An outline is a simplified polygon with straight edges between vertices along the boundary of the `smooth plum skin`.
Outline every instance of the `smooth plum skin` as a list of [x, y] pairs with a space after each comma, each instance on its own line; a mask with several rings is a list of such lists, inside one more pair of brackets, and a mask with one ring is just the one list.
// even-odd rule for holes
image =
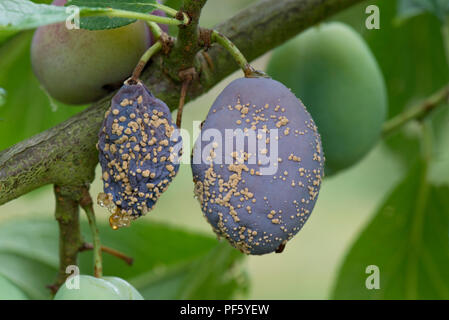
[[[201, 135], [197, 140], [194, 147], [191, 167], [195, 184], [195, 192], [205, 216], [218, 236], [224, 237], [235, 247], [247, 254], [259, 255], [274, 252], [294, 236], [303, 226], [313, 209], [317, 198], [323, 174], [324, 157], [321, 150], [320, 136], [312, 119], [300, 101], [282, 84], [271, 79], [260, 78], [252, 79], [242, 78], [234, 81], [225, 88], [213, 104], [202, 127], [202, 135], [210, 129], [222, 132], [222, 140], [201, 142]], [[264, 125], [269, 130], [278, 129], [278, 158], [275, 162], [277, 169], [276, 174], [256, 175], [262, 167], [255, 161], [252, 165], [248, 160], [234, 168], [224, 161], [231, 151], [227, 150], [216, 154], [213, 163], [205, 159], [198, 160], [198, 156], [208, 151], [207, 146], [214, 142], [218, 150], [225, 145], [225, 129], [249, 128], [257, 116], [268, 120], [255, 124], [255, 129], [263, 129]], [[247, 106], [249, 110], [243, 118], [242, 108], [237, 106]], [[244, 150], [248, 152], [250, 145], [246, 140]], [[238, 180], [236, 187], [225, 187], [230, 184]], [[279, 123], [282, 118], [289, 120], [286, 124]], [[240, 170], [241, 179], [235, 179]]]
[[28, 300], [28, 298], [22, 290], [21, 290], [6, 278], [4, 276], [0, 275], [0, 300]]
[[387, 112], [387, 99], [386, 88], [382, 73], [372, 53], [362, 38], [353, 29], [343, 24], [334, 22], [312, 28], [275, 50], [267, 68], [267, 73], [275, 79], [281, 81], [295, 93], [307, 106], [309, 111], [316, 122], [322, 136], [324, 151], [326, 155], [326, 164], [325, 171], [327, 176], [336, 173], [353, 165], [360, 160], [373, 148], [380, 136], [382, 125], [385, 120]]
[[111, 88], [119, 84], [130, 75], [141, 57], [150, 44], [149, 30], [142, 20], [129, 25], [115, 29], [95, 31], [83, 30], [68, 30], [63, 22], [37, 28], [32, 41], [31, 52], [32, 69], [42, 85], [54, 99], [69, 104], [83, 104], [95, 101], [107, 94]]
[[126, 281], [120, 278], [116, 277], [103, 277], [103, 279], [109, 282], [115, 286], [119, 291], [121, 296], [125, 299], [130, 300], [144, 300], [144, 299], [141, 294], [137, 291], [138, 290]]
[[86, 275], [79, 275], [79, 289], [68, 289], [64, 283], [55, 295], [54, 300], [124, 300], [121, 295], [119, 290], [113, 284], [106, 280]]

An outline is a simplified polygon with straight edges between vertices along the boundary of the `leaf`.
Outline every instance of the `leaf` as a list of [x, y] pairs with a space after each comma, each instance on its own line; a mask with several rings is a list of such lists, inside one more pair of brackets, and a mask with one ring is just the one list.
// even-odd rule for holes
[[[420, 163], [411, 169], [408, 175], [403, 182], [399, 184], [381, 207], [373, 219], [363, 231], [350, 250], [339, 272], [334, 291], [334, 298], [339, 299], [449, 299], [449, 240], [448, 236], [449, 224], [449, 186], [439, 187], [430, 185], [426, 182], [427, 176], [427, 169], [426, 164]], [[364, 272], [368, 265], [375, 265], [379, 267], [380, 273], [380, 289], [368, 290], [365, 286], [365, 281], [369, 275]]]
[[[107, 254], [103, 254], [104, 275], [114, 275], [134, 282], [138, 289], [143, 291], [145, 297], [152, 298], [196, 297], [201, 296], [205, 297], [230, 298], [240, 288], [245, 288], [241, 268], [237, 268], [236, 262], [244, 256], [226, 243], [220, 244], [213, 238], [161, 224], [136, 221], [131, 227], [117, 231], [104, 224], [99, 225], [102, 244], [120, 251], [134, 258], [134, 266], [128, 266], [117, 258]], [[44, 287], [55, 280], [59, 263], [58, 250], [58, 229], [56, 221], [49, 219], [22, 219], [8, 221], [0, 224], [0, 273], [21, 289], [32, 299], [49, 299], [49, 291]], [[92, 274], [93, 268], [92, 252], [82, 252], [80, 256], [80, 268], [82, 274]], [[90, 238], [88, 223], [82, 223], [83, 233], [86, 239]]]
[[[28, 0], [2, 0], [0, 3], [0, 31], [14, 31], [32, 29], [40, 26], [64, 21], [69, 17], [70, 13], [67, 13], [65, 7], [34, 3]], [[106, 11], [101, 8], [86, 8], [80, 6], [80, 16]]]
[[8, 147], [20, 141], [45, 130], [67, 119], [71, 116], [80, 111], [84, 107], [74, 107], [51, 101], [43, 90], [32, 72], [30, 58], [30, 51], [32, 32], [25, 32], [13, 37], [0, 47], [0, 87], [6, 91], [6, 97], [5, 102], [0, 108], [0, 150]]
[[[68, 0], [67, 6], [73, 5], [93, 8], [97, 9], [102, 8], [111, 8], [124, 10], [143, 13], [151, 13], [155, 8], [150, 4], [155, 4], [157, 0], [128, 0], [124, 1], [120, 0]], [[101, 17], [85, 17], [80, 20], [80, 27], [84, 29], [95, 30], [109, 29], [121, 27], [136, 21], [136, 19]]]
[[398, 5], [398, 15], [400, 19], [407, 19], [414, 16], [421, 14], [425, 12], [429, 12], [435, 15], [440, 19], [442, 23], [446, 23], [446, 21], [449, 16], [449, 1], [445, 0], [399, 0]]
[[248, 280], [239, 263], [244, 256], [226, 243], [222, 243], [217, 246], [207, 255], [190, 263], [184, 264], [179, 264], [169, 268], [159, 269], [131, 280], [131, 282], [141, 293], [145, 299], [189, 299], [230, 299], [237, 293], [245, 294], [247, 290]]

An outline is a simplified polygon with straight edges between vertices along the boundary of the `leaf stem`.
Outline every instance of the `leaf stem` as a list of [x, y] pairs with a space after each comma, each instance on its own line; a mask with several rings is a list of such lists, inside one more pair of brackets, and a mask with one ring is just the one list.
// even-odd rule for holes
[[121, 18], [136, 19], [143, 20], [148, 22], [152, 22], [170, 25], [178, 25], [189, 24], [184, 17], [184, 20], [180, 20], [173, 18], [165, 17], [144, 13], [130, 11], [118, 9], [114, 9], [109, 9], [103, 10], [88, 16], [99, 16], [116, 17]]
[[389, 120], [385, 123], [383, 127], [382, 134], [384, 137], [389, 135], [410, 121], [416, 119], [422, 119], [428, 115], [432, 111], [449, 98], [449, 84], [444, 87], [437, 92], [432, 95], [423, 102], [406, 110], [395, 117]]
[[83, 189], [83, 196], [80, 201], [80, 205], [86, 213], [91, 231], [93, 240], [94, 267], [94, 276], [98, 278], [102, 277], [102, 250], [99, 232], [96, 222], [92, 199], [87, 189]]

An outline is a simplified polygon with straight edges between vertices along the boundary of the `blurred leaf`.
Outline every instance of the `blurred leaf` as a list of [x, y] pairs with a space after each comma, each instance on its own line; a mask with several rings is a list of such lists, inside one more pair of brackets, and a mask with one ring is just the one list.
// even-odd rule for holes
[[[156, 0], [111, 0], [69, 0], [66, 6], [75, 5], [80, 7], [105, 8], [111, 8], [144, 13], [148, 13], [154, 10], [154, 6], [150, 5], [156, 3]], [[136, 21], [136, 19], [100, 17], [85, 17], [80, 20], [80, 27], [84, 29], [95, 30], [109, 29], [121, 27]]]
[[[141, 220], [132, 223], [131, 227], [117, 230], [113, 230], [107, 225], [100, 225], [100, 232], [102, 244], [118, 250], [134, 258], [134, 263], [132, 267], [127, 266], [116, 258], [106, 254], [103, 255], [104, 261], [104, 271], [106, 275], [112, 275], [128, 279], [137, 276], [154, 268], [167, 266], [182, 262], [187, 262], [206, 254], [217, 245], [216, 239], [210, 237], [161, 224], [151, 223]], [[81, 254], [80, 266], [87, 272], [93, 268], [93, 260], [91, 252]], [[90, 239], [89, 227], [85, 223], [83, 227], [85, 238]]]
[[131, 280], [131, 282], [141, 293], [145, 299], [229, 299], [235, 296], [236, 293], [245, 294], [247, 290], [248, 282], [247, 275], [243, 272], [239, 263], [244, 256], [225, 242], [218, 245], [205, 256], [190, 263], [179, 264], [169, 268], [159, 269]]
[[9, 146], [33, 135], [43, 131], [59, 123], [80, 111], [83, 107], [71, 107], [61, 104], [55, 102], [51, 102], [46, 94], [41, 88], [31, 69], [30, 54], [30, 49], [32, 34], [31, 32], [25, 32], [13, 37], [0, 46], [0, 86], [7, 92], [5, 104], [0, 107], [0, 149], [1, 150]]
[[[32, 29], [44, 25], [65, 21], [69, 15], [64, 7], [50, 5], [37, 3], [27, 0], [2, 0], [0, 3], [0, 31], [14, 31]], [[80, 6], [80, 15], [86, 15], [91, 13], [104, 11], [104, 9], [98, 8], [88, 8]]]
[[[339, 273], [334, 292], [334, 298], [339, 299], [449, 299], [449, 188], [432, 186], [427, 183], [427, 168], [424, 163], [420, 163], [411, 169], [404, 181], [398, 185], [353, 245], [345, 259]], [[380, 273], [380, 289], [368, 290], [365, 286], [365, 281], [369, 275], [364, 272], [368, 265], [375, 265], [379, 267]]]
[[429, 12], [433, 14], [439, 18], [444, 24], [449, 15], [449, 1], [445, 0], [399, 0], [398, 9], [398, 14], [400, 19], [407, 19], [416, 15], [418, 15], [424, 12]]
[[[137, 283], [137, 288], [144, 291], [144, 297], [157, 299], [179, 297], [230, 298], [238, 288], [244, 288], [240, 268], [236, 268], [236, 262], [244, 256], [226, 243], [220, 244], [213, 238], [164, 225], [141, 221], [137, 221], [129, 228], [114, 231], [106, 224], [99, 225], [102, 244], [118, 250], [134, 258], [134, 266], [127, 266], [122, 260], [103, 253], [104, 275], [114, 275]], [[49, 299], [49, 291], [44, 287], [52, 283], [56, 276], [59, 263], [58, 250], [58, 229], [56, 221], [49, 219], [8, 220], [0, 225], [0, 273], [21, 289], [32, 299]], [[82, 274], [92, 274], [93, 260], [91, 252], [80, 253], [80, 268]], [[83, 233], [86, 239], [90, 239], [88, 223], [82, 223]]]
[[49, 266], [33, 259], [29, 259], [19, 254], [9, 253], [4, 253], [0, 250], [0, 273], [23, 291], [31, 299], [50, 299], [50, 291], [46, 286], [53, 283], [54, 280], [57, 273], [57, 268]]

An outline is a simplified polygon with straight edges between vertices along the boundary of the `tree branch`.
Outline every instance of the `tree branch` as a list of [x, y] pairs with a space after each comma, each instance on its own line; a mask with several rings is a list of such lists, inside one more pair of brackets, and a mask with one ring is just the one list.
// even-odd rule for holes
[[[0, 153], [0, 205], [20, 196], [43, 185], [51, 183], [76, 186], [90, 183], [94, 177], [94, 170], [98, 160], [98, 154], [95, 147], [98, 139], [97, 135], [101, 125], [105, 112], [109, 107], [111, 96], [108, 96], [66, 121], [27, 140], [23, 141]], [[362, 0], [262, 0], [214, 28], [228, 37], [250, 61], [279, 45], [303, 30]], [[209, 52], [210, 61], [213, 65], [213, 70], [204, 56], [193, 51], [188, 53], [195, 56], [194, 64], [199, 72], [199, 78], [189, 85], [188, 99], [192, 99], [205, 93], [221, 80], [237, 69], [237, 64], [229, 63], [231, 57], [223, 48], [214, 45]], [[144, 72], [141, 78], [154, 94], [164, 101], [173, 109], [177, 107], [182, 82], [174, 81], [162, 64], [162, 55], [157, 55], [150, 66]], [[192, 5], [204, 4], [204, 0], [185, 0]], [[177, 41], [183, 41], [182, 31]]]
[[56, 202], [55, 217], [59, 226], [59, 258], [60, 262], [57, 279], [53, 285], [49, 286], [54, 294], [65, 281], [68, 275], [66, 271], [67, 266], [72, 265], [77, 265], [77, 259], [79, 250], [83, 243], [81, 237], [79, 215], [79, 208], [78, 204], [81, 197], [81, 191], [82, 187], [68, 187], [54, 185], [54, 191]]

